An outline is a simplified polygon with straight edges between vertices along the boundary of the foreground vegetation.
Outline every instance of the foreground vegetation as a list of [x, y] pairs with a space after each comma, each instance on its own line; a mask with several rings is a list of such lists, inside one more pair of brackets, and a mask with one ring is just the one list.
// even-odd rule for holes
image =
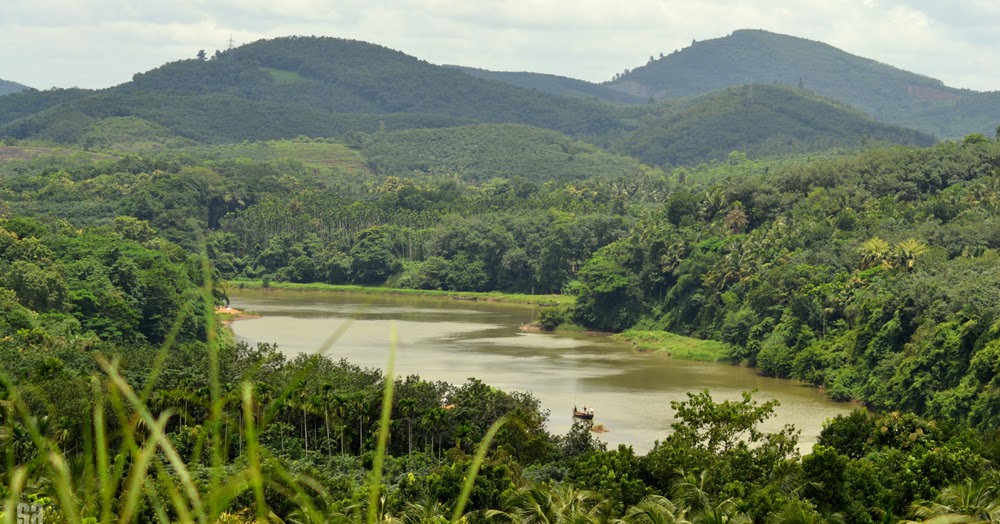
[[745, 363], [770, 376], [795, 378], [823, 387], [836, 400], [857, 400], [883, 411], [903, 410], [971, 424], [985, 430], [997, 426], [993, 358], [998, 340], [996, 201], [1000, 142], [973, 134], [962, 141], [925, 148], [892, 148], [774, 161], [749, 159], [735, 152], [727, 162], [665, 173], [645, 166], [631, 175], [538, 183], [520, 175], [476, 184], [451, 175], [418, 173], [405, 177], [343, 167], [340, 154], [322, 171], [287, 158], [295, 144], [278, 146], [275, 160], [201, 157], [174, 153], [106, 159], [80, 156], [44, 157], [0, 163], [0, 196], [8, 213], [44, 216], [49, 228], [71, 219], [75, 227], [131, 225], [147, 236], [157, 233], [186, 249], [197, 249], [203, 235], [211, 261], [222, 277], [282, 282], [395, 287], [438, 293], [496, 292], [534, 296], [560, 294], [573, 296], [573, 306], [546, 313], [543, 324], [550, 329], [566, 321], [600, 331], [666, 332], [730, 345], [724, 360]]
[[[978, 135], [928, 148], [895, 147], [768, 160], [733, 151], [725, 161], [665, 172], [576, 143], [554, 140], [564, 164], [587, 161], [586, 176], [541, 168], [554, 152], [531, 151], [501, 172], [402, 162], [415, 143], [443, 133], [387, 133], [342, 144], [306, 139], [241, 146], [240, 152], [189, 144], [151, 155], [51, 155], [0, 162], [0, 441], [6, 466], [0, 473], [5, 519], [12, 520], [21, 501], [47, 506], [46, 522], [246, 522], [473, 521], [783, 522], [995, 519], [1000, 476], [996, 475], [1000, 330], [1000, 142]], [[222, 340], [213, 308], [226, 302], [224, 280], [295, 289], [405, 291], [560, 303], [538, 315], [545, 329], [572, 323], [629, 337], [640, 345], [684, 344], [686, 357], [744, 363], [767, 375], [795, 378], [823, 387], [835, 399], [860, 401], [873, 410], [829, 421], [812, 453], [799, 457], [794, 427], [769, 435], [757, 430], [775, 406], [751, 398], [717, 404], [705, 391], [673, 405], [678, 423], [649, 453], [639, 456], [629, 446], [607, 451], [584, 424], [561, 436], [545, 432], [547, 414], [529, 394], [504, 393], [476, 380], [454, 386], [360, 368], [324, 357], [336, 334], [313, 355], [288, 360], [273, 345], [247, 346]], [[515, 144], [520, 126], [469, 128]], [[444, 141], [440, 157], [462, 166], [464, 141]]]

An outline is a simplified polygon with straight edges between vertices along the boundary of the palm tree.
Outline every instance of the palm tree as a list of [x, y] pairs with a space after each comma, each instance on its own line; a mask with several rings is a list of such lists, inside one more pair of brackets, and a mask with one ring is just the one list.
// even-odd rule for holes
[[319, 403], [323, 408], [324, 423], [326, 436], [327, 448], [327, 454], [330, 455], [330, 442], [331, 442], [329, 417], [330, 413], [330, 401], [332, 400], [333, 390], [333, 386], [330, 384], [324, 384], [322, 387], [322, 392], [320, 398], [318, 399]]
[[878, 237], [873, 237], [862, 244], [858, 251], [862, 254], [862, 268], [865, 269], [880, 265], [887, 264], [890, 251], [890, 246], [886, 241]]
[[675, 500], [679, 500], [682, 508], [691, 515], [690, 521], [694, 524], [751, 524], [751, 519], [744, 513], [740, 512], [735, 500], [731, 498], [714, 505], [705, 488], [709, 477], [709, 470], [703, 470], [697, 478], [691, 473], [684, 474], [674, 487]]
[[334, 406], [334, 414], [336, 417], [337, 425], [340, 438], [340, 455], [345, 454], [345, 445], [346, 423], [348, 411], [350, 404], [349, 398], [341, 394], [333, 393], [331, 398]]
[[412, 424], [413, 416], [416, 410], [416, 399], [410, 398], [405, 398], [400, 400], [398, 405], [400, 413], [405, 419], [407, 421], [408, 429], [408, 456], [412, 454]]
[[964, 483], [948, 486], [941, 491], [935, 502], [922, 501], [912, 504], [910, 513], [914, 516], [915, 520], [910, 522], [973, 523], [1000, 523], [1000, 495], [996, 486], [990, 485], [981, 480], [973, 481], [967, 478]]
[[367, 411], [368, 403], [364, 393], [359, 392], [351, 399], [350, 404], [357, 416], [359, 431], [359, 455], [363, 454], [364, 442], [364, 437], [363, 428], [364, 422], [368, 417]]
[[897, 244], [894, 253], [896, 259], [899, 267], [905, 267], [908, 271], [912, 272], [916, 257], [920, 256], [926, 253], [929, 249], [927, 245], [912, 237]]
[[487, 520], [518, 524], [546, 524], [567, 523], [594, 524], [607, 522], [610, 511], [610, 503], [600, 494], [586, 490], [579, 490], [568, 484], [544, 485], [540, 484], [514, 491], [505, 501], [502, 510], [489, 510], [484, 513]]
[[750, 224], [742, 203], [737, 201], [726, 215], [724, 219], [724, 223], [731, 233], [735, 234], [740, 233]]
[[771, 515], [768, 519], [768, 524], [843, 524], [843, 517], [839, 513], [835, 513], [828, 515], [823, 515], [816, 510], [810, 502], [796, 499], [787, 503], [778, 511]]
[[429, 410], [425, 411], [423, 418], [421, 420], [421, 424], [427, 429], [430, 434], [431, 442], [431, 453], [434, 454], [434, 442], [435, 436], [438, 436], [439, 444], [439, 452], [441, 447], [439, 432], [441, 429], [448, 411], [440, 407], [436, 407]]
[[625, 524], [688, 524], [686, 511], [665, 497], [658, 495], [651, 495], [646, 497], [636, 505], [629, 508], [621, 520]]
[[436, 524], [448, 521], [448, 508], [435, 498], [431, 497], [422, 503], [408, 502], [403, 510], [399, 520], [404, 524]]

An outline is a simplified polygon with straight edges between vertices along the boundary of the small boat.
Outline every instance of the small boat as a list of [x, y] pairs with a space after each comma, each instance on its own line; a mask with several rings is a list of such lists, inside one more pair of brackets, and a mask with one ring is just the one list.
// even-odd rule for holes
[[573, 413], [573, 417], [582, 419], [587, 420], [592, 420], [594, 417], [594, 412], [592, 408], [588, 410], [585, 406], [582, 411], [577, 409], [574, 405]]

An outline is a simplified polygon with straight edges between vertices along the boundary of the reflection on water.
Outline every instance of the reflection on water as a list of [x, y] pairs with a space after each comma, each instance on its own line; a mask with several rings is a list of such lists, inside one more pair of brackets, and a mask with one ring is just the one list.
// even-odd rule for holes
[[327, 354], [334, 359], [344, 358], [363, 367], [385, 367], [388, 358], [390, 330], [393, 325], [400, 336], [395, 366], [399, 375], [419, 374], [423, 379], [462, 383], [472, 376], [506, 391], [530, 391], [550, 413], [549, 430], [561, 434], [572, 426], [571, 407], [585, 404], [596, 409], [596, 420], [610, 431], [600, 436], [613, 447], [624, 442], [642, 453], [667, 434], [674, 420], [670, 401], [686, 400], [686, 393], [710, 389], [714, 400], [738, 400], [743, 391], [757, 390], [756, 400], [780, 400], [777, 416], [766, 423], [763, 429], [773, 432], [790, 422], [802, 431], [800, 448], [807, 452], [826, 419], [851, 411], [852, 405], [829, 402], [819, 390], [790, 381], [762, 377], [743, 367], [672, 360], [660, 354], [636, 353], [627, 345], [605, 337], [584, 334], [556, 335], [521, 332], [518, 327], [534, 319], [533, 309], [496, 304], [406, 297], [280, 293], [240, 291], [230, 297], [235, 308], [261, 313], [262, 318], [233, 323], [236, 336], [250, 343], [275, 342], [287, 356], [314, 352], [334, 331], [345, 330]]

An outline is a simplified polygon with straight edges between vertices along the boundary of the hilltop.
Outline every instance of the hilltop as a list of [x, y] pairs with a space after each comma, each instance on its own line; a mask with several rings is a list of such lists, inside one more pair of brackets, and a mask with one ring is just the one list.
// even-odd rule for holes
[[7, 80], [0, 79], [0, 96], [19, 92], [31, 88], [25, 85], [15, 82]]
[[945, 138], [954, 138], [973, 132], [992, 134], [1000, 117], [1000, 93], [984, 93], [947, 87], [940, 80], [909, 72], [872, 60], [850, 54], [824, 43], [760, 30], [738, 30], [725, 37], [702, 41], [636, 68], [604, 85], [634, 96], [667, 99], [696, 95], [749, 83], [774, 84], [803, 87], [861, 110], [884, 122], [911, 127]]

